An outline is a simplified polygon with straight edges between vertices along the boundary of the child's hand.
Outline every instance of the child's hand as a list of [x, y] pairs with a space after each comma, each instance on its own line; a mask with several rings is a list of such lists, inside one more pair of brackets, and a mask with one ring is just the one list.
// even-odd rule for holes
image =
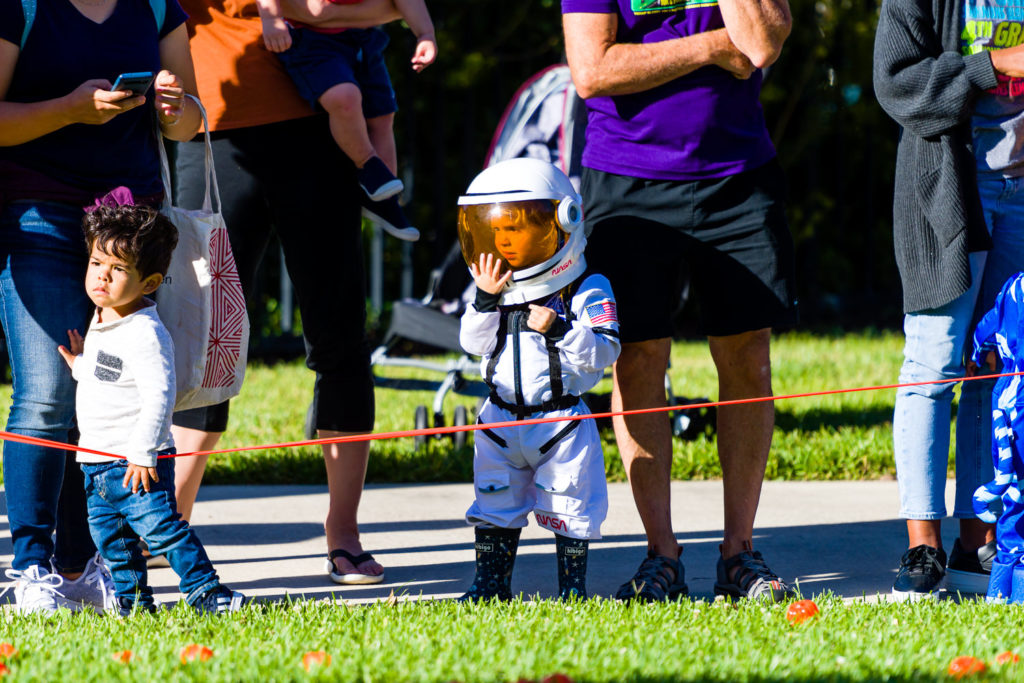
[[154, 82], [154, 90], [155, 94], [154, 105], [157, 111], [160, 122], [165, 125], [173, 125], [181, 119], [185, 108], [185, 93], [182, 81], [178, 76], [165, 69], [158, 73]]
[[527, 321], [528, 327], [542, 334], [546, 333], [550, 328], [552, 324], [557, 317], [557, 313], [553, 309], [546, 307], [533, 304], [529, 304], [530, 314]]
[[265, 46], [269, 51], [277, 53], [283, 52], [289, 49], [292, 45], [292, 40], [289, 29], [285, 21], [282, 17], [262, 16], [262, 29]]
[[158, 482], [159, 478], [155, 467], [145, 467], [129, 463], [127, 469], [123, 482], [123, 486], [128, 489], [129, 485], [133, 494], [137, 493], [140, 484], [145, 492], [150, 492], [150, 488], [151, 482]]
[[[985, 364], [990, 374], [996, 372], [998, 359], [995, 351], [989, 351], [985, 358]], [[972, 361], [968, 361], [966, 365], [966, 375], [970, 377], [977, 375], [981, 369]]]
[[435, 61], [437, 53], [437, 45], [433, 34], [419, 37], [417, 44], [411, 63], [414, 71], [420, 72]]
[[58, 345], [58, 351], [70, 368], [72, 368], [78, 355], [82, 354], [84, 347], [83, 337], [75, 330], [68, 330], [68, 332], [70, 350], [62, 345]]
[[513, 271], [509, 270], [499, 276], [502, 265], [500, 259], [495, 259], [491, 253], [485, 253], [480, 256], [480, 264], [470, 264], [470, 270], [477, 287], [488, 294], [498, 294], [504, 287], [511, 277]]

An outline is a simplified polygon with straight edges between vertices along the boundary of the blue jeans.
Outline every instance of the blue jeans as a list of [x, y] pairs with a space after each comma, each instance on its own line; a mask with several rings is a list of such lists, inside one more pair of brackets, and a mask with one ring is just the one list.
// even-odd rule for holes
[[165, 555], [179, 578], [179, 587], [188, 604], [192, 604], [210, 589], [219, 585], [218, 577], [197, 535], [177, 511], [174, 490], [174, 462], [172, 458], [158, 459], [157, 472], [160, 482], [152, 482], [150, 492], [132, 493], [130, 488], [122, 485], [128, 464], [125, 460], [96, 464], [82, 464], [88, 503], [88, 523], [92, 537], [111, 573], [119, 602], [124, 606], [134, 603], [145, 609], [153, 606], [153, 592], [147, 581], [146, 562], [138, 545], [140, 537], [145, 539], [153, 555]]
[[[6, 425], [8, 432], [70, 443], [74, 422], [75, 386], [69, 369], [56, 350], [58, 344], [68, 345], [67, 329], [85, 332], [93, 306], [87, 296], [84, 282], [87, 258], [81, 226], [82, 210], [59, 202], [9, 202], [0, 213], [0, 319], [6, 339], [13, 380], [13, 402]], [[3, 468], [14, 559], [11, 567], [22, 571], [35, 564], [49, 571], [51, 557], [60, 569], [81, 569], [96, 551], [87, 531], [84, 495], [79, 472], [71, 454], [64, 451], [6, 441], [3, 453]], [[57, 529], [56, 548], [52, 538]]]
[[[994, 243], [992, 251], [971, 254], [972, 287], [955, 300], [939, 308], [905, 315], [904, 325], [906, 341], [899, 383], [939, 380], [963, 376], [965, 354], [970, 355], [974, 328], [984, 313], [992, 307], [996, 295], [1007, 279], [1024, 268], [1024, 178], [979, 180], [984, 215]], [[895, 459], [900, 496], [900, 516], [909, 520], [935, 520], [947, 516], [944, 495], [948, 462], [953, 382], [904, 388], [897, 391], [893, 425]], [[956, 486], [953, 517], [973, 520], [972, 497], [976, 488], [994, 477], [991, 452], [991, 397], [994, 380], [964, 382], [961, 389], [956, 426]]]

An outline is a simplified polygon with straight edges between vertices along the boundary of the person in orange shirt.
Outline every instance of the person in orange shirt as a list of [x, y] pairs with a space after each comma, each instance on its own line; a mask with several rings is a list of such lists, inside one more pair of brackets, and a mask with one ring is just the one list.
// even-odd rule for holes
[[[276, 56], [265, 48], [256, 0], [184, 0], [193, 57], [199, 66], [198, 87], [209, 116], [225, 219], [244, 291], [252, 293], [261, 258], [274, 235], [279, 240], [298, 299], [307, 351], [307, 365], [316, 375], [312, 418], [321, 438], [370, 432], [374, 423], [374, 394], [365, 329], [365, 280], [361, 234], [361, 198], [354, 165], [333, 142], [327, 116], [315, 114], [301, 97]], [[377, 583], [384, 579], [383, 567], [362, 547], [356, 518], [369, 454], [368, 442], [324, 445], [330, 502], [325, 524], [328, 551], [327, 572], [335, 583]], [[285, 0], [285, 15], [305, 24], [330, 27], [373, 27], [400, 17], [391, 0], [366, 0], [358, 4], [342, 5], [319, 0]], [[174, 414], [174, 438], [181, 452], [212, 449], [228, 425], [228, 403]], [[204, 144], [184, 143], [177, 148], [177, 204], [197, 208], [203, 197]], [[179, 511], [189, 519], [207, 458], [182, 458], [175, 475]]]

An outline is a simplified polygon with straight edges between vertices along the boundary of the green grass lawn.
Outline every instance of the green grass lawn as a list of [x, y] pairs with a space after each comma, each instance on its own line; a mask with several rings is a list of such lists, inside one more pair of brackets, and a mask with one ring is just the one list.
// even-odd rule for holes
[[[642, 606], [622, 605], [605, 599], [565, 605], [549, 601], [471, 606], [444, 601], [344, 607], [315, 602], [250, 607], [232, 616], [197, 618], [180, 607], [155, 617], [137, 616], [126, 621], [87, 614], [59, 617], [54, 621], [6, 616], [0, 621], [0, 638], [20, 651], [8, 663], [13, 680], [261, 681], [316, 680], [359, 681], [541, 681], [557, 672], [576, 682], [739, 681], [943, 681], [952, 658], [969, 654], [985, 662], [989, 670], [983, 680], [1023, 680], [1024, 664], [996, 665], [999, 653], [1024, 651], [1020, 630], [1024, 608], [945, 601], [939, 604], [877, 605], [822, 599], [820, 617], [795, 627], [786, 622], [786, 606], [695, 602]], [[194, 642], [214, 651], [207, 662], [181, 664], [179, 651]], [[306, 672], [302, 665], [304, 653], [322, 650], [331, 656], [330, 664]], [[127, 650], [133, 654], [127, 665], [114, 660], [111, 654]]]
[[[988, 665], [984, 680], [1024, 680], [1024, 664], [998, 665], [995, 658], [1006, 651], [1024, 653], [1024, 607], [947, 602], [911, 605], [848, 603], [824, 596], [820, 617], [795, 628], [786, 621], [786, 606], [693, 602], [639, 606], [598, 599], [576, 604], [536, 601], [462, 606], [449, 601], [419, 602], [388, 601], [360, 606], [310, 602], [250, 605], [237, 615], [200, 618], [181, 606], [152, 617], [119, 618], [62, 614], [52, 621], [0, 611], [0, 641], [18, 649], [6, 662], [11, 680], [264, 681], [279, 680], [396, 681], [567, 681], [638, 681], [944, 681], [952, 658], [970, 654]], [[777, 427], [768, 476], [787, 480], [891, 477], [891, 421], [893, 389], [781, 401], [777, 405]], [[774, 342], [773, 357], [776, 395], [895, 383], [901, 356], [901, 337], [895, 333], [865, 333], [832, 336], [782, 335]], [[224, 447], [300, 440], [313, 377], [299, 362], [268, 366], [252, 365], [242, 396], [233, 403], [231, 429], [223, 441]], [[431, 440], [423, 452], [415, 452], [411, 438], [372, 442], [371, 481], [452, 481], [470, 477], [471, 448], [453, 449], [448, 439]], [[206, 481], [220, 483], [323, 482], [323, 465], [315, 447], [290, 450], [267, 450], [213, 457]], [[716, 397], [714, 371], [703, 343], [679, 342], [673, 348], [671, 378], [676, 395]], [[410, 429], [416, 405], [431, 405], [431, 390], [378, 389], [378, 432]], [[712, 438], [675, 442], [674, 477], [711, 479], [720, 475]], [[179, 651], [193, 642], [209, 647], [214, 655], [206, 662], [182, 664]], [[440, 375], [392, 367], [380, 373], [387, 377], [437, 382]], [[604, 434], [609, 478], [623, 479], [611, 432]], [[330, 654], [330, 664], [305, 672], [302, 655], [313, 650]], [[477, 398], [452, 395], [446, 408], [448, 421], [456, 403], [475, 411]], [[133, 655], [127, 664], [116, 661], [111, 655], [128, 649]]]
[[[894, 476], [891, 448], [891, 420], [894, 390], [784, 400], [776, 403], [777, 425], [766, 477], [773, 479], [856, 479]], [[902, 356], [902, 336], [896, 332], [866, 332], [834, 335], [784, 334], [773, 340], [772, 361], [776, 396], [895, 383]], [[241, 396], [232, 402], [230, 427], [220, 445], [227, 448], [303, 440], [303, 426], [312, 391], [313, 376], [300, 361], [271, 365], [251, 364]], [[429, 439], [426, 448], [416, 452], [412, 438], [373, 441], [367, 480], [374, 482], [468, 481], [471, 477], [471, 446], [456, 450], [449, 439]], [[262, 483], [325, 483], [324, 469], [316, 446], [291, 449], [271, 449], [213, 456], [204, 482], [219, 484]], [[675, 342], [672, 353], [671, 382], [676, 396], [717, 398], [716, 376], [704, 341]], [[417, 405], [432, 406], [433, 389], [408, 390], [378, 387], [376, 395], [378, 433], [412, 429]], [[707, 479], [721, 476], [713, 436], [687, 441], [674, 439], [673, 477], [679, 479]], [[437, 387], [443, 374], [417, 369], [388, 367], [378, 370], [378, 376]], [[625, 478], [610, 428], [602, 432], [608, 476], [614, 482]], [[479, 399], [473, 396], [449, 394], [444, 411], [449, 425], [455, 405], [466, 405], [472, 422]], [[6, 413], [11, 386], [0, 384], [0, 412]], [[611, 384], [605, 379], [594, 391], [608, 392]], [[479, 380], [474, 372], [466, 379]]]

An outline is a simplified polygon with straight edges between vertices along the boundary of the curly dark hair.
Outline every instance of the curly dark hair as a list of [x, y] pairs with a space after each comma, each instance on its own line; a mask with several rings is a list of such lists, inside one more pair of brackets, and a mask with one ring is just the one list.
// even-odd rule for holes
[[142, 205], [126, 205], [113, 207], [102, 206], [83, 217], [83, 229], [87, 248], [91, 254], [94, 245], [99, 245], [103, 251], [119, 258], [132, 265], [143, 279], [155, 273], [166, 275], [178, 237], [177, 229], [170, 220], [155, 209]]

